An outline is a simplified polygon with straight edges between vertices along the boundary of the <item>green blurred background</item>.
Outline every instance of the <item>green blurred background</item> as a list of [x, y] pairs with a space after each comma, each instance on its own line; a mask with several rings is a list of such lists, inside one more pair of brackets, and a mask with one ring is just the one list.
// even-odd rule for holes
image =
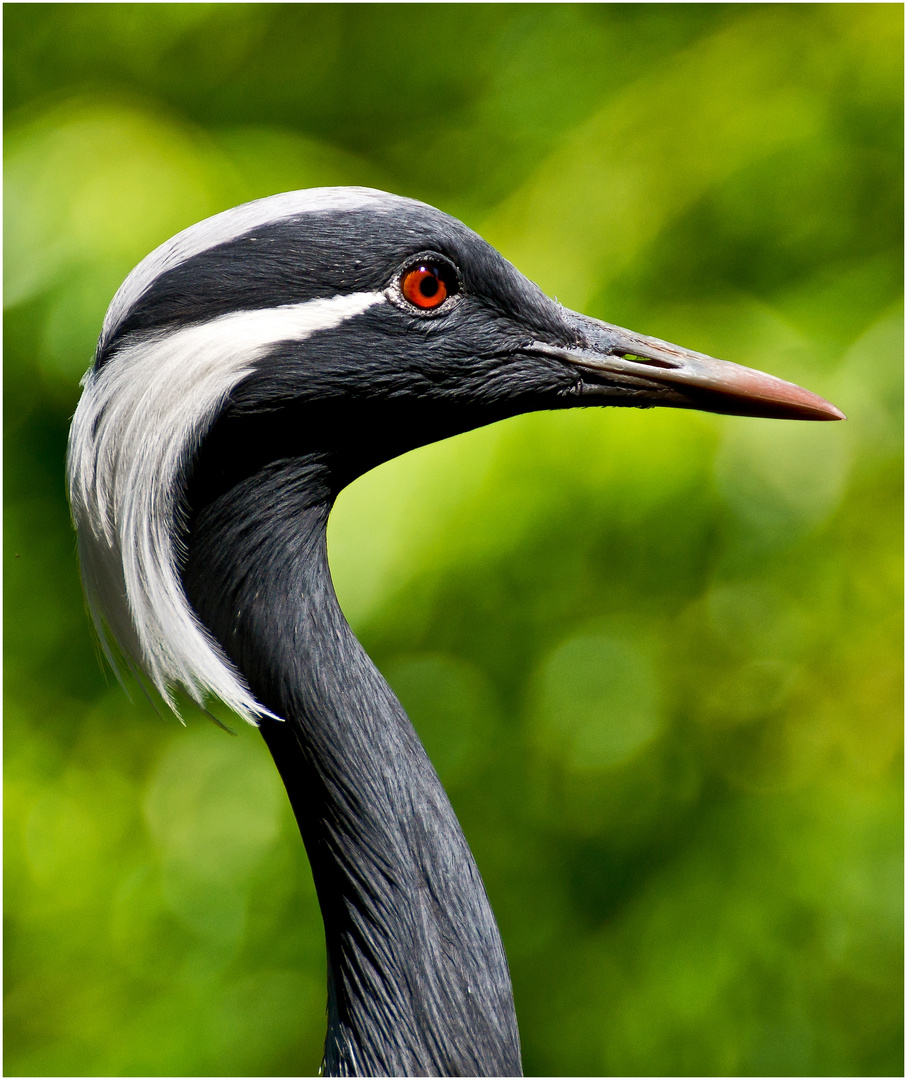
[[510, 958], [528, 1074], [902, 1074], [902, 404], [902, 7], [898, 5], [336, 6], [331, 5], [5, 5], [5, 675], [5, 1073], [30, 1075], [313, 1074], [320, 1063], [326, 991], [322, 928], [306, 858], [276, 773], [256, 732], [234, 721], [235, 739], [187, 706], [185, 728], [105, 673], [83, 609], [62, 478], [67, 429], [108, 300], [125, 274], [151, 248], [191, 222], [245, 200], [309, 185], [361, 183], [421, 198], [462, 218], [567, 306], [803, 383], [846, 410], [847, 424], [796, 424], [663, 411], [604, 410], [528, 416], [415, 452], [364, 477], [340, 497], [329, 531], [335, 582], [351, 623], [406, 705], [449, 791], [484, 876]]

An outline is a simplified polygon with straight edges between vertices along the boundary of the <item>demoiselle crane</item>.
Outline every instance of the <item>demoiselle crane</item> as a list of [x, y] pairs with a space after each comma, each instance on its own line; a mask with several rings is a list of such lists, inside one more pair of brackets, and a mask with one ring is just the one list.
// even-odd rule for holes
[[413, 448], [524, 412], [585, 406], [666, 406], [763, 417], [828, 420], [844, 418], [830, 403], [790, 383], [572, 312], [552, 301], [468, 227], [428, 205], [368, 188], [323, 188], [280, 194], [228, 210], [185, 230], [148, 255], [128, 276], [110, 305], [70, 432], [68, 481], [87, 603], [108, 655], [143, 673], [171, 705], [178, 689], [200, 704], [214, 697], [260, 729], [283, 779], [309, 856], [324, 920], [328, 963], [328, 1024], [323, 1067], [327, 1075], [520, 1075], [519, 1038], [505, 953], [480, 876], [444, 790], [401, 706], [348, 627], [334, 594], [326, 553], [326, 521], [339, 490], [373, 466]]

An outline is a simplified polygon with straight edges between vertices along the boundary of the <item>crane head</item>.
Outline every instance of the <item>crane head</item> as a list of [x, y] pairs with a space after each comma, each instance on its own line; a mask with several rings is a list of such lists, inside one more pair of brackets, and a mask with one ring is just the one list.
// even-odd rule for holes
[[247, 719], [263, 712], [191, 611], [180, 578], [180, 552], [194, 515], [275, 461], [310, 454], [322, 461], [326, 503], [346, 483], [375, 464], [419, 445], [522, 412], [585, 405], [681, 407], [755, 416], [818, 420], [844, 419], [838, 408], [789, 382], [572, 312], [551, 299], [465, 224], [423, 203], [365, 188], [322, 188], [276, 195], [226, 211], [184, 230], [150, 254], [128, 276], [110, 305], [73, 424], [69, 449], [69, 487], [86, 590], [95, 620], [148, 674], [165, 697], [178, 684], [200, 701], [213, 692]]

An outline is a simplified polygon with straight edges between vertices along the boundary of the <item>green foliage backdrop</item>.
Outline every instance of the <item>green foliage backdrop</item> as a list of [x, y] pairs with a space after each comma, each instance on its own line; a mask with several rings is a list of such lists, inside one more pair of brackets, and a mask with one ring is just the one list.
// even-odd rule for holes
[[784, 376], [823, 394], [850, 414], [847, 424], [796, 424], [656, 411], [605, 410], [529, 416], [425, 449], [375, 470], [342, 495], [329, 534], [337, 588], [352, 624], [407, 706], [449, 790], [486, 880], [510, 958], [529, 1074], [902, 1074], [901, 705], [902, 8], [898, 5], [363, 6], [359, 5], [6, 5], [5, 336], [5, 852], [6, 1074], [28, 1075], [314, 1074], [320, 1059], [325, 989], [322, 929], [307, 864], [282, 788], [254, 729], [230, 737], [188, 706], [185, 729], [103, 671], [83, 610], [62, 479], [66, 431], [108, 300], [125, 274], [152, 247], [199, 218], [253, 197], [318, 184], [366, 183], [421, 198], [463, 218], [561, 302], [602, 318]]

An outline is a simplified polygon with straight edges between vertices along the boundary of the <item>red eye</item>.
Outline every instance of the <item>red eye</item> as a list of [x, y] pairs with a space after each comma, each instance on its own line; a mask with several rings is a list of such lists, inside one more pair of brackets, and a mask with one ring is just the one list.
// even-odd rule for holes
[[429, 263], [424, 263], [405, 271], [401, 278], [400, 286], [404, 297], [411, 303], [421, 309], [434, 309], [442, 304], [451, 291], [442, 276], [447, 277], [446, 269]]

